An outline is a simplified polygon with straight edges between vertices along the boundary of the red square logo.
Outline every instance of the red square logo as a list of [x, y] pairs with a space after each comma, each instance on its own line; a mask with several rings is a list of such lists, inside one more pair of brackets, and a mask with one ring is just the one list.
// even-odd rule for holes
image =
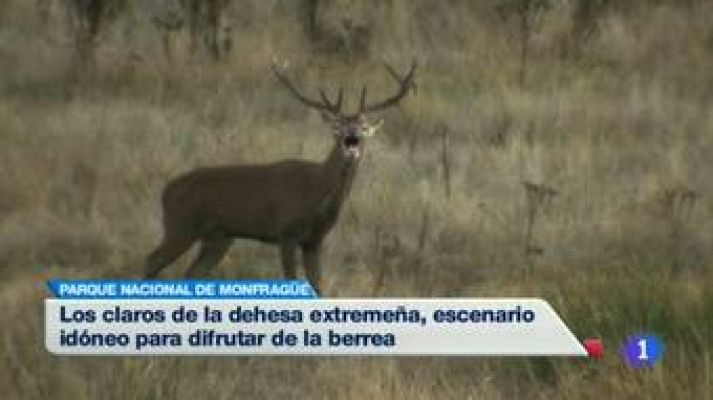
[[599, 339], [587, 339], [583, 341], [583, 345], [586, 350], [589, 357], [597, 359], [602, 358], [604, 350], [602, 341]]

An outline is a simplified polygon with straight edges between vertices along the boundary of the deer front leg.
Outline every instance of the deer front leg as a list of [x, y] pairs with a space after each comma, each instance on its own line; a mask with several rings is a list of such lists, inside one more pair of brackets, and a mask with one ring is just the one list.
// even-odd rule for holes
[[317, 295], [321, 295], [320, 282], [321, 278], [320, 261], [321, 243], [311, 243], [302, 245], [302, 249], [305, 269], [307, 278], [313, 287]]
[[281, 261], [283, 266], [284, 276], [285, 279], [297, 279], [296, 268], [296, 245], [289, 243], [282, 243], [280, 246]]

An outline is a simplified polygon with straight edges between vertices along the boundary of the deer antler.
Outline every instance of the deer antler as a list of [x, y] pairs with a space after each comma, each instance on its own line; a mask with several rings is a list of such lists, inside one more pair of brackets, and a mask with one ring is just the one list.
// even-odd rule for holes
[[366, 104], [367, 88], [365, 84], [362, 89], [360, 104], [360, 113], [372, 112], [386, 108], [396, 104], [407, 94], [409, 90], [416, 87], [414, 80], [415, 72], [417, 64], [415, 59], [414, 59], [408, 72], [403, 77], [399, 76], [391, 66], [385, 63], [384, 64], [389, 73], [399, 85], [399, 90], [392, 96], [379, 102], [369, 105]]
[[326, 111], [337, 116], [341, 113], [341, 108], [343, 96], [343, 89], [340, 87], [337, 97], [337, 99], [333, 104], [328, 98], [324, 90], [320, 88], [319, 90], [321, 101], [314, 100], [309, 98], [300, 92], [297, 88], [273, 61], [271, 67], [273, 73], [288, 89], [296, 98], [306, 105], [310, 107]]

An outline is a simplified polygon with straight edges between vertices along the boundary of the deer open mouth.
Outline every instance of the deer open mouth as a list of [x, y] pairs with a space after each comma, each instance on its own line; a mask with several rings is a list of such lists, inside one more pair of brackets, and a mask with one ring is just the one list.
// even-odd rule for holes
[[360, 140], [358, 136], [346, 136], [343, 140], [343, 145], [346, 156], [356, 158], [360, 157]]

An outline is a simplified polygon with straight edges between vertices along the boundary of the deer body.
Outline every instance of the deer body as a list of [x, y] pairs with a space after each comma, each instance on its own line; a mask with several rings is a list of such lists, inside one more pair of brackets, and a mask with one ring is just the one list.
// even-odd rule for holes
[[246, 238], [279, 245], [284, 274], [287, 279], [296, 279], [296, 250], [301, 248], [306, 274], [316, 291], [320, 292], [320, 276], [319, 259], [322, 242], [337, 220], [343, 203], [348, 196], [364, 147], [364, 138], [373, 134], [380, 125], [370, 125], [363, 112], [387, 107], [403, 98], [411, 84], [415, 63], [406, 78], [400, 81], [401, 89], [395, 96], [369, 108], [365, 104], [366, 89], [363, 90], [360, 112], [354, 115], [341, 114], [341, 90], [337, 103], [331, 104], [322, 91], [323, 103], [318, 103], [303, 96], [285, 77], [275, 70], [277, 77], [305, 104], [323, 110], [323, 116], [333, 122], [335, 143], [328, 157], [322, 162], [299, 160], [287, 160], [265, 165], [241, 165], [196, 169], [167, 183], [162, 195], [164, 234], [162, 242], [147, 258], [145, 273], [147, 278], [153, 278], [197, 241], [201, 242], [200, 253], [187, 272], [187, 276], [193, 277], [204, 274], [221, 260], [234, 238]]
[[170, 221], [197, 237], [227, 236], [253, 239], [269, 243], [280, 243], [287, 241], [302, 243], [319, 241], [335, 223], [343, 201], [346, 197], [357, 166], [357, 161], [344, 160], [338, 155], [340, 151], [336, 145], [329, 158], [322, 163], [297, 160], [289, 160], [267, 165], [231, 166], [199, 169], [182, 176], [169, 183], [163, 193], [163, 204], [166, 222]]

